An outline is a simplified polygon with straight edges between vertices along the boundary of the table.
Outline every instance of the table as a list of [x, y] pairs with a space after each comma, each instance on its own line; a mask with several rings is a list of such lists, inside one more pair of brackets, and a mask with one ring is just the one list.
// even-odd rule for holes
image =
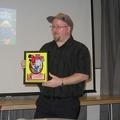
[[82, 105], [96, 105], [107, 104], [120, 103], [120, 96], [85, 96], [80, 98], [81, 104]]
[[[13, 100], [9, 99], [11, 100], [0, 100], [0, 106], [1, 110], [11, 110], [26, 109], [35, 109], [36, 107], [35, 105], [36, 99], [25, 99]], [[81, 106], [85, 105], [89, 106], [87, 105], [96, 105], [107, 104], [120, 103], [120, 96], [82, 96], [84, 97], [80, 97], [80, 104]]]
[[[75, 119], [71, 119], [59, 118], [42, 118], [40, 119], [30, 119], [33, 120], [73, 120]], [[29, 119], [19, 118], [21, 119], [16, 119], [19, 120], [27, 120]]]

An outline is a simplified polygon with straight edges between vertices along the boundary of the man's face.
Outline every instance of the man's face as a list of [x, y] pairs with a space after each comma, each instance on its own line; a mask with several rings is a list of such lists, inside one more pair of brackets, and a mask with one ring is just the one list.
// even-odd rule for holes
[[59, 42], [57, 41], [61, 42], [66, 40], [66, 37], [67, 39], [69, 35], [70, 37], [70, 26], [67, 25], [67, 23], [55, 18], [53, 21], [51, 28], [52, 27], [51, 31], [52, 30], [53, 37], [56, 42]]

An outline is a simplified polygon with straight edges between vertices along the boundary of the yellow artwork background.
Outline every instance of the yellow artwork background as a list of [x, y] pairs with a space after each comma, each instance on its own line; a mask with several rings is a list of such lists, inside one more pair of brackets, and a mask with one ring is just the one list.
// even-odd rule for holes
[[[47, 80], [48, 72], [48, 68], [47, 64], [48, 64], [47, 60], [48, 60], [47, 56], [47, 52], [41, 52], [35, 51], [37, 52], [34, 51], [30, 51], [32, 52], [25, 52], [26, 65], [25, 74], [25, 83], [37, 83], [46, 82]], [[44, 74], [45, 75], [45, 79], [40, 79], [28, 80], [27, 77], [28, 74], [31, 74], [31, 72], [29, 68], [29, 62], [30, 64], [29, 57], [27, 56], [31, 55], [35, 55], [33, 56], [37, 55], [38, 53], [39, 55], [44, 57], [44, 61], [42, 62], [43, 64], [43, 68], [41, 72], [41, 74]]]

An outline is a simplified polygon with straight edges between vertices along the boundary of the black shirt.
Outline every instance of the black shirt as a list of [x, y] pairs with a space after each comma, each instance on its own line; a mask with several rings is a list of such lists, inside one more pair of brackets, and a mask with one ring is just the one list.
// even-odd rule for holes
[[[40, 50], [41, 51], [48, 52], [48, 72], [49, 72], [54, 75], [58, 77], [63, 78], [71, 75], [75, 73], [81, 73], [86, 74], [90, 76], [90, 57], [88, 49], [85, 45], [73, 39], [72, 35], [62, 46], [58, 47], [55, 41], [50, 42], [45, 44]], [[61, 86], [55, 88], [47, 87], [39, 85], [41, 93], [42, 94], [49, 96], [65, 97], [72, 96], [78, 96], [82, 94], [84, 90], [84, 82], [81, 83], [72, 85], [65, 85], [61, 87]], [[48, 78], [49, 81], [51, 79], [49, 75]]]

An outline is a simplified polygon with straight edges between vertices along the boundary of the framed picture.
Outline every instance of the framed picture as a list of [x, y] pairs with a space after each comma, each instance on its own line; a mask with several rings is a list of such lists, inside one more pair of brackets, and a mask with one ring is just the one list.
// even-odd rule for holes
[[35, 84], [39, 83], [46, 82], [48, 78], [47, 79], [48, 73], [48, 57], [47, 52], [33, 51], [24, 51], [24, 58], [26, 61], [26, 68], [24, 70], [24, 84], [30, 83]]

